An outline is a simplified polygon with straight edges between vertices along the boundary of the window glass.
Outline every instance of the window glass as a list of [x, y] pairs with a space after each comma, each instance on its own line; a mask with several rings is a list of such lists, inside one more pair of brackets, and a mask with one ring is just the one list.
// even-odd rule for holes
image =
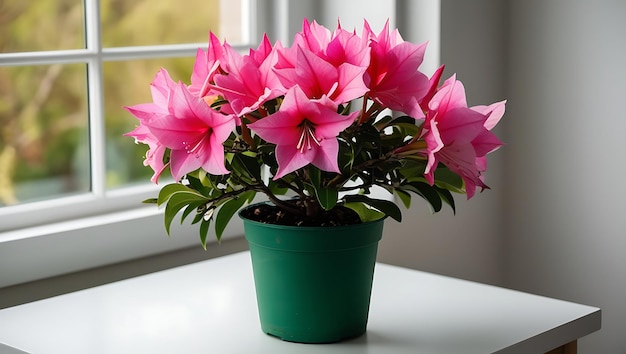
[[241, 43], [241, 0], [222, 1], [218, 0], [184, 0], [180, 1], [164, 0], [101, 0], [102, 35], [103, 47], [189, 43], [201, 43], [207, 41], [209, 31], [213, 31], [222, 38], [227, 38], [230, 43]]
[[138, 125], [137, 119], [122, 107], [152, 102], [149, 83], [153, 80], [155, 75], [162, 67], [167, 69], [173, 80], [189, 83], [194, 60], [193, 56], [188, 58], [166, 58], [143, 60], [106, 62], [104, 66], [104, 85], [106, 140], [106, 151], [107, 173], [106, 179], [107, 187], [111, 188], [127, 184], [148, 182], [153, 173], [150, 167], [143, 166], [142, 162], [148, 148], [146, 144], [135, 144], [132, 138], [122, 135], [132, 130]]
[[[137, 121], [122, 107], [151, 101], [149, 85], [159, 68], [166, 67], [174, 79], [189, 82], [195, 54], [195, 43], [206, 48], [209, 30], [235, 45], [247, 40], [249, 27], [247, 10], [250, 6], [249, 0], [0, 0], [0, 117], [0, 207], [3, 211], [18, 210], [6, 207], [90, 192], [98, 198], [108, 198], [102, 190], [148, 183], [154, 171], [141, 164], [148, 147], [134, 144], [133, 139], [122, 135], [134, 129]], [[104, 122], [104, 144], [99, 140], [90, 142], [89, 137], [101, 135], [88, 129], [101, 126]], [[85, 42], [87, 28], [95, 29], [94, 41], [87, 50]], [[99, 19], [90, 4], [99, 6], [100, 24], [89, 23]], [[170, 44], [193, 44], [189, 46], [158, 46]], [[117, 50], [107, 50], [113, 47], [124, 47]], [[147, 51], [141, 46], [153, 46]], [[87, 70], [87, 65], [93, 65], [93, 70]]]
[[52, 1], [32, 0], [1, 0], [0, 5], [0, 48], [0, 53], [84, 48], [84, 9], [82, 0], [56, 0]]
[[89, 191], [90, 187], [90, 164], [89, 160], [86, 68], [84, 64], [55, 64], [35, 66], [0, 67], [0, 207], [24, 202]]

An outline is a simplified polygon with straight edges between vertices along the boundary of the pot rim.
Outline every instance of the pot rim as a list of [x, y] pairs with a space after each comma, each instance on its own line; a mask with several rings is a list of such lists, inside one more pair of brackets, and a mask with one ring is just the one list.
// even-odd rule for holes
[[269, 223], [260, 222], [255, 220], [250, 219], [242, 215], [243, 211], [256, 206], [266, 204], [275, 205], [270, 201], [262, 201], [247, 205], [239, 210], [237, 214], [238, 214], [239, 218], [245, 222], [257, 225], [262, 225], [269, 228], [295, 230], [293, 229], [301, 230], [305, 230], [309, 229], [313, 230], [317, 230], [329, 228], [334, 230], [341, 229], [352, 229], [362, 227], [366, 227], [373, 224], [385, 222], [383, 221], [388, 217], [385, 216], [379, 219], [360, 223], [354, 224], [335, 226], [305, 226], [285, 225]]

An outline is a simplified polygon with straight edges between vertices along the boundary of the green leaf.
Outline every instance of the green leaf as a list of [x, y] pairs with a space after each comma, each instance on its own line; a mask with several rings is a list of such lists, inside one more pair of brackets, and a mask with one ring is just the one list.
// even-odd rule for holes
[[308, 171], [310, 180], [314, 188], [316, 189], [320, 186], [321, 182], [321, 170], [318, 168], [313, 166], [309, 166]]
[[437, 188], [438, 193], [441, 195], [443, 201], [447, 203], [451, 208], [454, 214], [456, 214], [455, 203], [454, 198], [451, 192], [448, 190], [441, 188]]
[[207, 250], [206, 243], [211, 219], [207, 220], [202, 219], [199, 230], [199, 233], [201, 244], [204, 250]]
[[172, 183], [163, 187], [159, 192], [159, 194], [157, 200], [157, 205], [161, 205], [167, 201], [171, 196], [174, 193], [182, 190], [186, 190], [186, 187], [184, 185], [177, 183]]
[[432, 186], [425, 182], [412, 182], [407, 185], [402, 186], [405, 189], [411, 191], [419, 195], [428, 201], [434, 212], [439, 212], [442, 207], [442, 202], [440, 194], [437, 191], [436, 187]]
[[457, 174], [451, 171], [447, 168], [443, 167], [444, 168], [437, 168], [434, 173], [435, 183], [438, 187], [446, 189], [456, 193], [464, 194], [465, 192], [464, 184], [462, 178]]
[[232, 163], [233, 159], [235, 155], [234, 153], [228, 152], [229, 153], [225, 153], [225, 161], [229, 163]]
[[212, 181], [211, 182], [210, 176], [207, 172], [201, 169], [200, 168], [198, 175], [198, 179], [201, 184], [206, 187], [208, 187], [212, 189], [216, 188], [216, 187]]
[[378, 120], [374, 125], [378, 131], [380, 131], [387, 127], [389, 123], [393, 120], [393, 117], [389, 115], [386, 116]]
[[343, 140], [340, 140], [339, 144], [338, 163], [339, 167], [343, 174], [349, 174], [354, 162], [354, 151], [352, 145]]
[[354, 202], [352, 203], [345, 203], [344, 206], [356, 212], [359, 216], [362, 222], [375, 221], [385, 217], [385, 214], [375, 209], [369, 208], [366, 204], [359, 202]]
[[247, 202], [248, 204], [253, 202], [255, 197], [256, 197], [257, 192], [255, 191], [249, 191], [247, 194], [249, 193], [247, 200]]
[[171, 224], [174, 218], [181, 209], [187, 206], [187, 204], [183, 203], [168, 203], [166, 206], [164, 216], [164, 223], [166, 231], [168, 235], [170, 234], [170, 230]]
[[394, 125], [398, 123], [409, 123], [415, 125], [416, 121], [416, 119], [412, 117], [404, 115], [396, 118], [393, 120], [391, 125]]
[[407, 134], [414, 135], [419, 131], [419, 127], [413, 123], [401, 123], [395, 124], [395, 123], [391, 125], [398, 128]]
[[218, 211], [215, 220], [215, 226], [216, 236], [219, 242], [225, 229], [229, 222], [235, 214], [249, 199], [250, 195], [255, 193], [253, 191], [249, 191], [241, 194], [235, 198], [232, 199], [223, 204]]
[[319, 203], [322, 208], [327, 211], [332, 209], [336, 204], [338, 200], [338, 190], [333, 188], [326, 188], [322, 186], [322, 173], [320, 169], [311, 165], [308, 170], [312, 188]]
[[250, 157], [253, 158], [255, 158], [255, 160], [258, 155], [258, 153], [253, 151], [244, 151], [240, 153], [244, 156]]
[[397, 194], [399, 198], [407, 209], [410, 208], [411, 202], [411, 195], [408, 193], [400, 189], [394, 189], [395, 193]]
[[376, 199], [369, 197], [365, 195], [348, 195], [344, 197], [344, 198], [347, 203], [358, 202], [364, 203], [374, 208], [397, 221], [401, 222], [402, 218], [401, 211], [398, 206], [394, 203], [388, 200]]
[[260, 169], [260, 165], [256, 158], [248, 156], [241, 154], [235, 154], [233, 161], [233, 167], [236, 167], [238, 169], [242, 169], [246, 174], [252, 178], [257, 181], [262, 181]]
[[164, 214], [164, 222], [166, 231], [169, 235], [171, 223], [174, 218], [180, 210], [187, 207], [192, 204], [199, 203], [203, 203], [208, 202], [208, 199], [200, 195], [186, 191], [184, 192], [178, 192], [171, 195], [167, 201], [167, 202]]
[[380, 133], [374, 126], [370, 125], [361, 125], [358, 136], [356, 136], [357, 139], [357, 143], [362, 144], [365, 149], [368, 150], [377, 149], [380, 144]]
[[146, 199], [142, 201], [142, 203], [149, 204], [157, 204], [157, 198], [148, 198], [150, 199]]
[[421, 181], [425, 181], [425, 178], [423, 176], [426, 166], [425, 161], [413, 161], [407, 158], [404, 162], [404, 167], [397, 170], [402, 176], [406, 178], [410, 181], [417, 179]]
[[204, 195], [210, 195], [217, 187], [215, 180], [220, 177], [211, 175], [203, 169], [199, 169], [189, 174], [188, 173], [187, 178], [189, 182], [188, 187], [195, 190]]
[[157, 203], [159, 206], [166, 202], [175, 194], [183, 192], [195, 195], [202, 198], [206, 198], [202, 194], [182, 184], [178, 183], [173, 183], [165, 186], [161, 189], [158, 196]]
[[182, 214], [181, 219], [181, 224], [188, 216], [188, 215], [199, 207], [206, 204], [208, 202], [203, 200], [201, 201], [197, 201], [189, 204], [187, 208], [185, 208]]
[[339, 105], [338, 109], [338, 113], [343, 115], [347, 115], [350, 113], [351, 109], [352, 101], [350, 101], [345, 105]]
[[330, 210], [337, 204], [338, 198], [338, 190], [336, 189], [319, 187], [315, 189], [317, 199], [319, 203], [326, 211]]
[[268, 187], [271, 192], [275, 195], [285, 195], [289, 190], [286, 186], [282, 186], [272, 179], [270, 179], [269, 182]]
[[194, 217], [194, 218], [191, 223], [192, 225], [196, 224], [201, 221], [203, 220], [204, 214], [206, 211], [207, 210], [202, 210], [198, 209], [196, 214]]

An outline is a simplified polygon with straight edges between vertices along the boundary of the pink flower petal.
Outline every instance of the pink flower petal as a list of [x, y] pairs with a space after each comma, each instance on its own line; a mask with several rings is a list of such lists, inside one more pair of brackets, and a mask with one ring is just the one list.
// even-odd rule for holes
[[287, 145], [278, 145], [276, 148], [276, 158], [279, 163], [279, 167], [277, 172], [273, 179], [275, 180], [279, 179], [292, 172], [309, 164], [313, 159], [313, 155], [317, 152], [309, 150], [301, 152], [293, 146]]
[[338, 165], [338, 160], [337, 158], [339, 150], [339, 145], [337, 139], [325, 139], [321, 141], [319, 150], [317, 149], [316, 153], [311, 161], [311, 163], [322, 170], [332, 172], [340, 172]]
[[488, 130], [492, 130], [497, 124], [503, 116], [505, 112], [505, 108], [506, 100], [486, 106], [483, 105], [479, 106], [475, 106], [471, 107], [471, 109], [481, 113], [488, 117], [484, 125]]
[[325, 105], [319, 101], [309, 99], [299, 86], [294, 86], [287, 93], [279, 111], [274, 114], [259, 120], [249, 125], [250, 129], [267, 141], [277, 144], [276, 149], [276, 157], [279, 169], [274, 179], [280, 178], [310, 163], [325, 171], [338, 172], [337, 160], [338, 148], [337, 135], [353, 123], [359, 113], [355, 112], [346, 116], [337, 113], [335, 107]]

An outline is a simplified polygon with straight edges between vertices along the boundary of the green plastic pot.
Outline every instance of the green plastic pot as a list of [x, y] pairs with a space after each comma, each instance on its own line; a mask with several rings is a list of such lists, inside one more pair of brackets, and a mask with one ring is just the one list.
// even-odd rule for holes
[[241, 217], [244, 224], [244, 232], [250, 248], [261, 328], [266, 333], [288, 341], [306, 343], [329, 343], [359, 336], [366, 331], [374, 270], [378, 245], [382, 236], [383, 220], [341, 227], [301, 227], [264, 224]]

